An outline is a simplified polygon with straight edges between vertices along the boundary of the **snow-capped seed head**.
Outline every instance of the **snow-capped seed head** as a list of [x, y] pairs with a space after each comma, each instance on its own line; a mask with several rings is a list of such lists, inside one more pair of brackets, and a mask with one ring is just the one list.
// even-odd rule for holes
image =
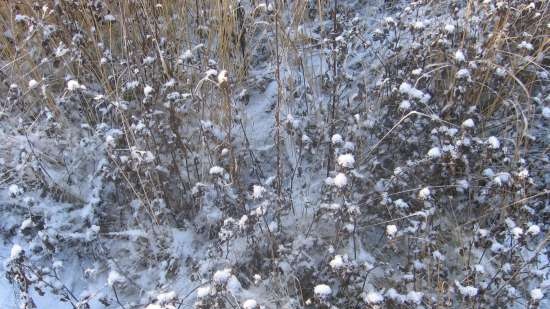
[[449, 33], [450, 34], [454, 33], [455, 29], [455, 26], [451, 24], [446, 24], [444, 27], [445, 32]]
[[231, 276], [231, 269], [229, 268], [225, 268], [227, 269], [220, 270], [215, 272], [213, 276], [213, 282], [217, 284], [223, 285], [223, 284], [227, 283], [227, 282]]
[[15, 260], [22, 256], [24, 253], [24, 251], [20, 245], [16, 244], [14, 244], [11, 249], [10, 254], [9, 261]]
[[398, 230], [396, 225], [387, 225], [386, 228], [386, 233], [388, 237], [393, 238], [397, 232], [397, 230]]
[[472, 286], [463, 286], [457, 281], [455, 281], [455, 285], [458, 287], [460, 294], [464, 296], [464, 297], [468, 297], [470, 298], [475, 297], [478, 293], [478, 289]]
[[333, 270], [337, 270], [342, 268], [345, 266], [344, 259], [341, 255], [336, 255], [329, 263], [329, 264]]
[[258, 199], [261, 198], [266, 191], [266, 190], [263, 186], [257, 185], [253, 185], [253, 191], [252, 195], [254, 199]]
[[514, 238], [515, 239], [519, 239], [523, 233], [523, 229], [519, 227], [516, 227], [512, 229], [511, 232]]
[[80, 84], [77, 80], [69, 80], [67, 83], [67, 89], [70, 91], [75, 91], [81, 89], [85, 89], [85, 87]]
[[24, 190], [18, 185], [17, 184], [13, 184], [9, 186], [8, 189], [9, 192], [11, 197], [16, 197], [22, 194], [23, 194]]
[[429, 158], [435, 159], [441, 157], [441, 152], [439, 147], [434, 147], [430, 149], [427, 154]]
[[399, 105], [399, 109], [405, 111], [406, 111], [410, 110], [411, 106], [411, 102], [408, 100], [403, 100]]
[[500, 148], [500, 141], [495, 136], [491, 136], [487, 139], [487, 143], [491, 149], [496, 149]]
[[457, 50], [455, 53], [454, 57], [457, 62], [464, 62], [466, 60], [465, 56], [461, 50]]
[[145, 96], [149, 96], [150, 94], [154, 92], [154, 90], [151, 86], [147, 85], [144, 88], [144, 94]]
[[523, 49], [530, 51], [534, 49], [533, 45], [532, 44], [525, 41], [522, 41], [519, 45], [518, 43], [518, 48]]
[[537, 225], [531, 225], [527, 230], [527, 234], [535, 236], [539, 234], [540, 232], [540, 227]]
[[28, 84], [29, 89], [32, 89], [37, 87], [39, 83], [37, 83], [39, 82], [33, 79], [31, 79]]
[[224, 173], [224, 169], [222, 167], [218, 166], [214, 166], [210, 168], [209, 173], [211, 175], [222, 175]]
[[424, 188], [420, 190], [418, 195], [420, 199], [425, 200], [426, 200], [430, 197], [431, 193], [429, 188], [427, 187]]
[[366, 296], [366, 299], [367, 303], [372, 304], [378, 304], [383, 302], [384, 300], [384, 299], [383, 295], [377, 292], [371, 291], [373, 292], [369, 292]]
[[473, 128], [475, 127], [475, 123], [474, 123], [473, 119], [469, 118], [464, 121], [463, 120], [462, 127], [467, 128]]
[[471, 75], [469, 70], [464, 68], [457, 71], [455, 77], [458, 79], [466, 79], [470, 78]]
[[331, 138], [332, 145], [333, 144], [341, 144], [343, 143], [343, 139], [341, 135], [339, 134], [334, 134]]
[[331, 288], [327, 285], [323, 284], [319, 284], [314, 287], [314, 295], [322, 299], [326, 299], [330, 297], [332, 293], [332, 292]]
[[346, 186], [348, 182], [347, 177], [344, 173], [340, 173], [336, 175], [333, 180], [334, 181], [334, 185], [338, 187], [338, 188], [342, 188]]
[[338, 157], [337, 161], [340, 166], [348, 168], [353, 168], [355, 162], [354, 157], [352, 154], [343, 154], [339, 156]]
[[245, 301], [242, 306], [243, 308], [244, 309], [254, 309], [258, 308], [258, 305], [256, 301], [252, 299], [249, 299]]
[[218, 83], [220, 87], [226, 87], [228, 83], [228, 71], [226, 70], [221, 70], [218, 75], [217, 77]]
[[533, 301], [537, 302], [541, 300], [544, 296], [544, 295], [541, 289], [539, 288], [535, 288], [530, 291], [530, 296]]
[[210, 294], [211, 288], [210, 286], [206, 286], [204, 287], [199, 287], [197, 290], [197, 298], [202, 298], [206, 297]]

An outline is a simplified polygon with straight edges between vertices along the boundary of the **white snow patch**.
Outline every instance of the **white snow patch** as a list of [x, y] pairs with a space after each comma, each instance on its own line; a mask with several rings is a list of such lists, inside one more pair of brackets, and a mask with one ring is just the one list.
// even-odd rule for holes
[[210, 286], [206, 286], [204, 287], [199, 287], [197, 290], [197, 298], [202, 298], [207, 297], [210, 293], [211, 289]]
[[262, 186], [258, 185], [254, 185], [253, 187], [253, 191], [252, 196], [254, 199], [260, 199], [266, 191], [266, 189]]
[[336, 175], [333, 180], [334, 181], [334, 185], [338, 187], [338, 188], [342, 188], [346, 186], [348, 182], [347, 177], [344, 173], [340, 173]]
[[407, 302], [413, 303], [416, 304], [420, 304], [422, 300], [424, 294], [422, 292], [410, 291], [409, 291], [406, 296]]
[[344, 259], [341, 255], [336, 255], [329, 263], [332, 269], [337, 270], [342, 268], [345, 266]]
[[9, 261], [10, 261], [14, 260], [18, 258], [23, 254], [23, 250], [21, 246], [17, 244], [14, 244], [11, 249], [10, 254]]
[[111, 270], [109, 273], [107, 281], [109, 286], [111, 286], [111, 287], [117, 283], [123, 283], [126, 281], [124, 277], [121, 274], [114, 270]]
[[534, 236], [538, 235], [540, 232], [540, 227], [537, 225], [530, 225], [532, 226], [528, 226], [530, 227], [528, 228], [526, 233]]
[[441, 157], [441, 152], [439, 147], [434, 147], [430, 149], [427, 154], [429, 158], [435, 159]]
[[222, 175], [224, 173], [224, 169], [222, 167], [216, 166], [214, 166], [210, 168], [209, 173], [211, 175]]
[[339, 144], [343, 143], [343, 139], [341, 135], [339, 134], [334, 134], [331, 138], [331, 142], [334, 144]]
[[488, 143], [490, 148], [492, 149], [496, 149], [500, 148], [500, 142], [497, 137], [493, 136], [491, 136], [487, 139], [487, 143]]
[[154, 88], [150, 87], [152, 86], [146, 85], [143, 90], [145, 96], [149, 96], [150, 94], [154, 92]]
[[457, 50], [455, 53], [454, 57], [457, 62], [464, 62], [466, 60], [465, 56], [461, 50]]
[[380, 303], [384, 301], [384, 298], [382, 294], [372, 291], [374, 292], [370, 292], [366, 295], [366, 299], [367, 303], [372, 304], [376, 304]]
[[431, 194], [430, 189], [427, 187], [424, 188], [420, 190], [418, 195], [420, 199], [425, 200], [429, 198]]
[[387, 225], [386, 228], [386, 234], [390, 237], [394, 237], [398, 230], [396, 225]]
[[544, 296], [544, 295], [541, 289], [537, 288], [530, 290], [530, 296], [533, 301], [540, 301]]
[[243, 308], [244, 309], [253, 309], [257, 308], [257, 302], [253, 299], [249, 299], [245, 301], [242, 306]]
[[347, 168], [353, 168], [355, 162], [354, 157], [352, 154], [343, 154], [339, 156], [337, 160], [339, 165], [340, 165]]
[[32, 89], [37, 87], [39, 83], [35, 79], [31, 79], [28, 84], [28, 86], [31, 90]]
[[469, 118], [470, 119], [467, 119], [462, 123], [462, 127], [469, 128], [473, 128], [475, 127], [475, 123], [474, 123], [473, 119]]
[[328, 298], [332, 293], [332, 292], [331, 288], [327, 285], [323, 284], [319, 284], [314, 287], [314, 294], [319, 297], [322, 298]]
[[69, 80], [67, 83], [67, 89], [70, 91], [75, 91], [79, 89], [85, 89], [85, 87], [81, 85], [80, 84], [77, 80]]

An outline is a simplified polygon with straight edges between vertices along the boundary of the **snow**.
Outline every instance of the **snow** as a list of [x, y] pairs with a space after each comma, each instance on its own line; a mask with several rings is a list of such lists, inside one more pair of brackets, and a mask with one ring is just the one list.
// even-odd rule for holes
[[512, 236], [513, 234], [514, 239], [519, 239], [523, 233], [523, 229], [519, 227], [515, 227], [511, 230]]
[[329, 263], [329, 264], [333, 270], [337, 270], [343, 268], [345, 265], [343, 257], [340, 255], [336, 255]]
[[458, 70], [455, 75], [457, 79], [466, 79], [470, 77], [471, 75], [469, 70], [464, 68], [459, 70]]
[[441, 157], [441, 152], [439, 147], [433, 147], [428, 151], [427, 156], [433, 159], [435, 159]]
[[23, 255], [23, 249], [20, 245], [16, 244], [14, 244], [11, 249], [10, 254], [9, 261], [12, 261], [18, 258]]
[[228, 80], [228, 71], [226, 70], [221, 70], [218, 75], [217, 78], [219, 86], [220, 85], [227, 84]]
[[343, 143], [343, 139], [341, 135], [339, 134], [334, 134], [331, 138], [332, 145], [333, 144], [339, 144]]
[[257, 308], [257, 302], [253, 299], [249, 299], [242, 303], [244, 304], [242, 305], [243, 309], [253, 309]]
[[410, 110], [411, 106], [411, 102], [408, 100], [403, 100], [399, 105], [399, 109], [405, 111], [406, 111]]
[[496, 149], [500, 148], [500, 142], [497, 137], [493, 136], [491, 136], [487, 139], [487, 143], [488, 143], [490, 148], [492, 149]]
[[20, 230], [23, 230], [33, 227], [34, 225], [31, 218], [27, 218], [29, 219], [26, 219], [21, 223]]
[[473, 119], [469, 118], [470, 119], [466, 119], [462, 124], [462, 127], [467, 128], [473, 128], [475, 127], [475, 123], [474, 123]]
[[337, 161], [340, 166], [348, 168], [353, 168], [355, 161], [354, 156], [351, 154], [341, 154], [343, 155], [339, 155]]
[[544, 296], [544, 295], [541, 289], [537, 288], [530, 290], [530, 296], [533, 301], [540, 301]]
[[544, 107], [542, 110], [542, 114], [545, 119], [549, 119], [550, 117], [550, 107]]
[[210, 168], [209, 173], [211, 175], [222, 175], [224, 173], [224, 169], [222, 167], [216, 166], [214, 166]]
[[465, 56], [461, 50], [457, 50], [455, 53], [454, 57], [457, 62], [464, 62], [466, 60]]
[[404, 82], [400, 85], [399, 89], [400, 93], [405, 94], [413, 98], [419, 99], [423, 99], [425, 95], [421, 90], [417, 89], [410, 84], [406, 82]]
[[347, 176], [343, 173], [339, 173], [334, 177], [333, 182], [334, 180], [334, 185], [338, 187], [338, 188], [342, 188], [345, 187], [348, 183]]
[[21, 195], [24, 192], [22, 188], [16, 184], [13, 184], [9, 186], [8, 190], [11, 196], [14, 197]]
[[526, 233], [531, 235], [535, 236], [539, 234], [541, 230], [539, 226], [537, 225], [532, 225], [527, 229]]
[[205, 286], [203, 287], [199, 287], [197, 290], [197, 298], [203, 298], [207, 297], [210, 293], [211, 291], [211, 287], [209, 286]]
[[151, 95], [154, 91], [154, 88], [148, 85], [145, 85], [145, 86], [143, 90], [144, 94], [146, 97]]
[[422, 292], [413, 291], [409, 291], [406, 296], [406, 298], [407, 302], [415, 304], [420, 304], [424, 295]]
[[108, 285], [112, 287], [113, 286], [118, 283], [123, 283], [126, 281], [124, 277], [121, 274], [114, 270], [111, 270], [109, 273], [107, 281]]
[[403, 199], [398, 199], [393, 202], [395, 206], [402, 209], [406, 209], [410, 207], [409, 206]]
[[257, 185], [253, 185], [253, 190], [252, 197], [255, 199], [260, 199], [266, 191], [266, 190], [263, 186]]
[[332, 292], [331, 288], [327, 285], [323, 284], [319, 284], [314, 287], [314, 294], [319, 297], [322, 298], [328, 298], [332, 293]]
[[444, 26], [444, 30], [448, 33], [451, 34], [455, 32], [455, 26], [451, 24], [447, 24]]
[[220, 270], [215, 272], [213, 276], [213, 280], [216, 284], [220, 284], [222, 285], [226, 284], [231, 276], [231, 269], [229, 268], [225, 268], [227, 269]]
[[384, 299], [383, 295], [377, 292], [372, 291], [372, 292], [367, 293], [366, 298], [367, 303], [372, 304], [376, 304], [380, 303], [384, 301]]
[[157, 295], [157, 300], [162, 304], [164, 304], [174, 300], [175, 298], [176, 300], [176, 293], [173, 291], [169, 291], [171, 292], [163, 293]]
[[81, 89], [82, 86], [80, 84], [77, 80], [69, 80], [67, 83], [67, 89], [72, 92], [73, 91], [77, 91], [75, 90]]
[[458, 287], [460, 294], [464, 296], [465, 297], [475, 297], [478, 293], [478, 289], [472, 286], [463, 286], [457, 281], [455, 281], [455, 285]]
[[496, 174], [492, 181], [499, 187], [510, 184], [511, 180], [511, 176], [509, 173], [505, 172], [501, 172], [497, 174]]
[[418, 195], [420, 199], [425, 200], [429, 198], [431, 194], [430, 189], [427, 187], [424, 188], [420, 190]]
[[39, 83], [35, 79], [31, 79], [28, 83], [28, 87], [29, 89], [33, 89], [37, 87]]
[[400, 304], [401, 304], [405, 303], [406, 299], [407, 298], [403, 295], [397, 292], [394, 288], [391, 288], [386, 291], [385, 296], [397, 303]]
[[534, 48], [532, 44], [525, 41], [522, 41], [518, 46], [518, 48], [523, 49], [530, 51], [532, 51]]
[[386, 234], [390, 237], [394, 237], [398, 230], [396, 225], [387, 225], [386, 228]]

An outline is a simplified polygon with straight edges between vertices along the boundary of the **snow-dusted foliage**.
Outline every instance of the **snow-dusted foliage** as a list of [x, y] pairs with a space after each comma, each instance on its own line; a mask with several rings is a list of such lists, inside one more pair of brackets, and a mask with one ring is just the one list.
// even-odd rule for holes
[[0, 280], [0, 308], [145, 309], [402, 308], [548, 308], [550, 291], [549, 233], [550, 225], [550, 159], [549, 155], [550, 83], [548, 49], [549, 1], [498, 1], [310, 0], [96, 1], [7, 1], [0, 7], [2, 30], [0, 65], [0, 229], [2, 269]]

